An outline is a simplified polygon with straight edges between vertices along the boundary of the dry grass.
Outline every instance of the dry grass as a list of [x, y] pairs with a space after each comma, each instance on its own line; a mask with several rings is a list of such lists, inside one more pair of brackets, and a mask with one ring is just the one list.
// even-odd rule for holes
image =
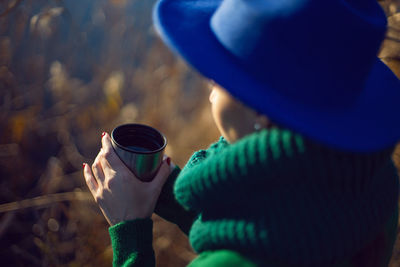
[[[167, 152], [177, 164], [182, 166], [193, 151], [216, 139], [218, 135], [210, 116], [203, 81], [172, 55], [157, 38], [151, 27], [150, 14], [151, 2], [103, 1], [82, 1], [73, 3], [60, 1], [24, 1], [0, 20], [0, 167], [0, 229], [2, 266], [111, 266], [112, 255], [106, 222], [88, 193], [81, 172], [81, 162], [92, 162], [99, 149], [101, 132], [110, 130], [120, 123], [136, 122], [149, 124], [161, 130], [169, 140]], [[154, 241], [158, 261], [161, 266], [183, 266], [194, 257], [186, 238], [176, 227], [155, 216]], [[0, 5], [0, 13], [4, 10], [6, 5]]]
[[[81, 162], [92, 162], [99, 149], [101, 131], [109, 131], [116, 125], [127, 122], [136, 122], [149, 124], [161, 130], [169, 140], [167, 152], [178, 165], [182, 166], [194, 150], [204, 147], [219, 136], [211, 118], [204, 82], [184, 64], [175, 58], [156, 37], [150, 22], [152, 3], [147, 1], [105, 0], [89, 0], [73, 1], [25, 0], [25, 1], [0, 1], [0, 208], [0, 257], [4, 266], [111, 266], [112, 255], [106, 222], [89, 195], [81, 173]], [[183, 266], [195, 256], [186, 239], [176, 227], [155, 216], [154, 243], [158, 266]], [[391, 30], [381, 55], [395, 71], [399, 71], [398, 37], [396, 27], [399, 5], [394, 1], [381, 1], [391, 18]], [[400, 266], [400, 241], [395, 249], [391, 266]], [[400, 147], [393, 158], [400, 167]]]

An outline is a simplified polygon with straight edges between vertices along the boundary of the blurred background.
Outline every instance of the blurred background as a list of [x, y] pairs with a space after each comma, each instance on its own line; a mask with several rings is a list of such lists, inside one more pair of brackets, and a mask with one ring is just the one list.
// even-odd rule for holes
[[[151, 11], [155, 0], [0, 0], [0, 252], [1, 266], [111, 266], [112, 254], [108, 232], [108, 225], [87, 189], [82, 174], [82, 162], [92, 163], [100, 148], [100, 138], [103, 131], [109, 132], [119, 124], [133, 122], [148, 124], [162, 131], [169, 140], [166, 152], [176, 164], [183, 166], [193, 151], [206, 147], [220, 136], [212, 120], [208, 103], [208, 90], [204, 80], [170, 52], [159, 39], [152, 26]], [[191, 249], [185, 236], [173, 225], [154, 215], [154, 245], [158, 266], [183, 266], [196, 256]], [[379, 1], [388, 15], [389, 29], [379, 57], [400, 77], [400, 1], [396, 0]], [[400, 242], [397, 242], [390, 266], [400, 266]], [[393, 155], [394, 162], [400, 167], [400, 147]]]

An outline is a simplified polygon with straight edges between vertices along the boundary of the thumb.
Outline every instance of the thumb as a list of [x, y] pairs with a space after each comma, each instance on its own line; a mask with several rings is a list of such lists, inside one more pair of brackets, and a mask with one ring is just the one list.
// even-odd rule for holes
[[172, 171], [170, 166], [167, 162], [167, 160], [163, 160], [163, 161], [158, 172], [151, 183], [157, 188], [162, 188], [162, 187], [166, 181]]

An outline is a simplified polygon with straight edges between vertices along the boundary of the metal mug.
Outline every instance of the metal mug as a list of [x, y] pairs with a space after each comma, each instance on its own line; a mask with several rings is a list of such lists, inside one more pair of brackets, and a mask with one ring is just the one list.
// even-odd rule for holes
[[112, 145], [116, 153], [128, 168], [134, 173], [136, 177], [142, 181], [147, 182], [151, 181], [153, 179], [162, 163], [165, 148], [167, 144], [167, 140], [165, 136], [157, 130], [149, 126], [140, 124], [126, 124], [116, 127], [111, 134]]

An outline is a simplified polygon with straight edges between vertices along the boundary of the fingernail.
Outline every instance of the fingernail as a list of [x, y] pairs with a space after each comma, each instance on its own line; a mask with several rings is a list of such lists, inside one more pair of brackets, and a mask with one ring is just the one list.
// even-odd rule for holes
[[167, 160], [166, 160], [168, 165], [170, 166], [171, 162], [171, 158], [169, 157], [168, 156]]
[[107, 133], [106, 132], [102, 132], [102, 137], [105, 137], [103, 136]]
[[83, 164], [83, 168], [85, 168], [86, 164], [84, 162]]

